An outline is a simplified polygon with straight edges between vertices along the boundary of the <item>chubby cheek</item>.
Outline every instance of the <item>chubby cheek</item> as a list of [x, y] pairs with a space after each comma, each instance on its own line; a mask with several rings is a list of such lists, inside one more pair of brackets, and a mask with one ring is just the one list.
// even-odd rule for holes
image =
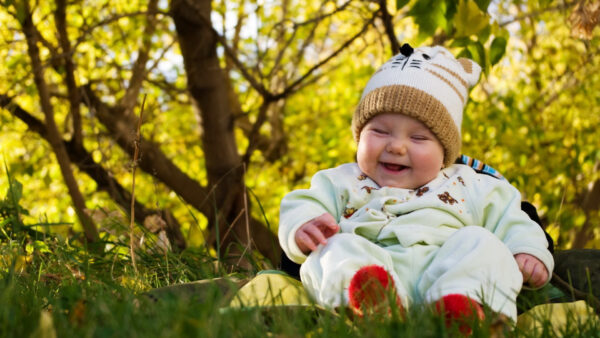
[[419, 166], [421, 170], [425, 173], [426, 172], [430, 175], [437, 174], [443, 167], [443, 163], [444, 159], [443, 154], [443, 150], [433, 149], [429, 151], [431, 152], [426, 152], [417, 156], [415, 156], [414, 163]]
[[377, 163], [376, 158], [378, 158], [374, 155], [374, 151], [369, 146], [369, 142], [360, 141], [358, 145], [356, 160], [359, 167], [365, 174], [370, 175], [374, 169]]

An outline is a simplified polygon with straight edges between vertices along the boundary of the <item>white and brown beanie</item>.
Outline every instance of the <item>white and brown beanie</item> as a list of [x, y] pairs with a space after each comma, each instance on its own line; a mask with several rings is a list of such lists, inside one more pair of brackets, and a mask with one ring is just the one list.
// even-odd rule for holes
[[448, 50], [440, 46], [413, 48], [404, 43], [399, 54], [393, 57], [376, 71], [367, 84], [363, 92], [361, 100], [353, 116], [352, 127], [355, 140], [359, 141], [360, 132], [366, 123], [376, 115], [388, 113], [403, 114], [417, 119], [423, 123], [433, 132], [444, 147], [444, 167], [452, 164], [459, 155], [461, 144], [461, 128], [463, 109], [468, 99], [469, 89], [477, 83], [481, 72], [481, 67], [473, 61], [465, 58], [456, 59]]

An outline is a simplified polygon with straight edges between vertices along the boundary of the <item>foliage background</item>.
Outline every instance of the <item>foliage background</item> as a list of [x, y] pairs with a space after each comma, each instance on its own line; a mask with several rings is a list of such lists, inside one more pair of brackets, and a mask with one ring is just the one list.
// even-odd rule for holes
[[[600, 202], [598, 129], [600, 121], [598, 1], [518, 1], [346, 1], [301, 2], [290, 1], [214, 1], [209, 14], [218, 42], [214, 50], [230, 87], [229, 102], [234, 120], [234, 138], [244, 165], [245, 195], [252, 206], [250, 214], [275, 232], [280, 198], [290, 190], [307, 186], [315, 171], [354, 160], [355, 146], [350, 130], [351, 117], [365, 83], [374, 70], [392, 55], [393, 40], [386, 30], [386, 23], [392, 23], [396, 43], [443, 44], [458, 55], [474, 58], [486, 70], [466, 109], [463, 125], [463, 152], [496, 168], [536, 206], [559, 248], [600, 247], [598, 232]], [[146, 96], [141, 136], [154, 144], [183, 172], [211, 192], [216, 187], [207, 174], [207, 150], [203, 137], [207, 132], [196, 101], [187, 91], [190, 84], [172, 15], [175, 2], [159, 1], [151, 12], [147, 0], [76, 2], [66, 5], [67, 31], [73, 49], [69, 55], [75, 64], [75, 80], [79, 87], [89, 86], [106, 104], [118, 107], [130, 93], [137, 60], [146, 48], [149, 54], [143, 80], [128, 113], [139, 117], [142, 96]], [[0, 173], [0, 193], [9, 193], [9, 176], [22, 183], [22, 222], [69, 240], [80, 238], [82, 229], [51, 145], [13, 114], [5, 104], [0, 112], [0, 157], [5, 164]], [[0, 16], [0, 93], [34, 116], [44, 119], [23, 29], [24, 1], [1, 1]], [[55, 20], [56, 2], [31, 3], [33, 21], [42, 37], [38, 43], [60, 137], [67, 141], [75, 137], [73, 107], [69, 105], [69, 90]], [[204, 212], [185, 200], [149, 169], [136, 173], [135, 198], [149, 208], [172, 211], [189, 248], [208, 246], [213, 253], [220, 248], [208, 239], [217, 227]], [[118, 136], [99, 119], [94, 108], [81, 103], [83, 145], [93, 157], [123, 188], [132, 186], [132, 153], [117, 144]], [[104, 240], [127, 240], [129, 213], [78, 168], [74, 172], [87, 209]], [[137, 222], [137, 239], [141, 238], [143, 222]], [[136, 124], [129, 124], [132, 135]], [[159, 237], [158, 231], [146, 235]]]
[[[275, 236], [280, 198], [288, 191], [307, 186], [315, 171], [354, 160], [355, 146], [350, 129], [351, 116], [367, 80], [378, 67], [397, 51], [400, 43], [442, 45], [481, 64], [485, 71], [466, 108], [463, 123], [463, 152], [497, 168], [536, 206], [559, 248], [599, 247], [600, 190], [598, 132], [600, 113], [598, 30], [600, 2], [589, 0], [395, 0], [324, 0], [320, 1], [270, 0], [203, 1], [183, 0], [86, 0], [68, 1], [0, 0], [0, 305], [0, 336], [186, 336], [223, 335], [264, 336], [266, 332], [283, 335], [374, 336], [390, 335], [452, 336], [440, 319], [417, 309], [409, 321], [358, 322], [301, 312], [268, 313], [260, 309], [224, 312], [232, 295], [221, 287], [247, 281], [255, 272], [275, 265], [279, 254]], [[579, 313], [568, 317], [561, 336], [597, 336], [598, 323]], [[549, 319], [538, 318], [541, 332], [517, 328], [506, 335], [554, 337]], [[475, 336], [489, 336], [492, 316], [486, 316], [486, 324], [475, 327]], [[134, 201], [135, 219], [129, 204]]]

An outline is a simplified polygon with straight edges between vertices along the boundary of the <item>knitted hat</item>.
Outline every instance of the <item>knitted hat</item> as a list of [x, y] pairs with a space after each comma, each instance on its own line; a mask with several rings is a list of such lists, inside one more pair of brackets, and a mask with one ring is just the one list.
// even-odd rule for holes
[[405, 43], [401, 49], [401, 53], [395, 56], [377, 70], [366, 85], [359, 104], [353, 116], [352, 125], [354, 138], [358, 141], [362, 129], [367, 122], [376, 115], [388, 113], [403, 114], [417, 119], [423, 123], [433, 132], [444, 147], [444, 167], [452, 164], [459, 155], [461, 144], [461, 127], [463, 110], [468, 98], [469, 89], [478, 82], [481, 67], [473, 61], [465, 58], [456, 59], [449, 51], [441, 46], [413, 48]]

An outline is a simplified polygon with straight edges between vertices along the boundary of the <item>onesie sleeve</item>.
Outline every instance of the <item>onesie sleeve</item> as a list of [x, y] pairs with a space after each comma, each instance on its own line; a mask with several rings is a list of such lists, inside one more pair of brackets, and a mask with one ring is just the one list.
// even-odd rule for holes
[[339, 192], [345, 190], [335, 185], [334, 178], [344, 173], [337, 173], [337, 168], [317, 172], [313, 177], [311, 181], [311, 185], [309, 189], [301, 189], [293, 191], [284, 196], [281, 203], [280, 210], [278, 236], [281, 247], [291, 260], [300, 264], [306, 259], [306, 255], [301, 252], [296, 243], [294, 237], [298, 228], [305, 223], [325, 213], [329, 213], [339, 222], [342, 212], [342, 200], [345, 194]]
[[493, 233], [504, 242], [513, 255], [524, 253], [534, 256], [544, 263], [549, 273], [549, 280], [554, 267], [554, 261], [552, 255], [548, 249], [548, 243], [544, 233], [539, 224], [529, 218], [527, 214], [521, 210], [521, 196], [518, 190], [506, 181], [499, 180], [485, 175], [475, 174], [476, 176], [473, 192], [472, 201], [477, 201], [482, 204], [477, 208], [482, 225]]

